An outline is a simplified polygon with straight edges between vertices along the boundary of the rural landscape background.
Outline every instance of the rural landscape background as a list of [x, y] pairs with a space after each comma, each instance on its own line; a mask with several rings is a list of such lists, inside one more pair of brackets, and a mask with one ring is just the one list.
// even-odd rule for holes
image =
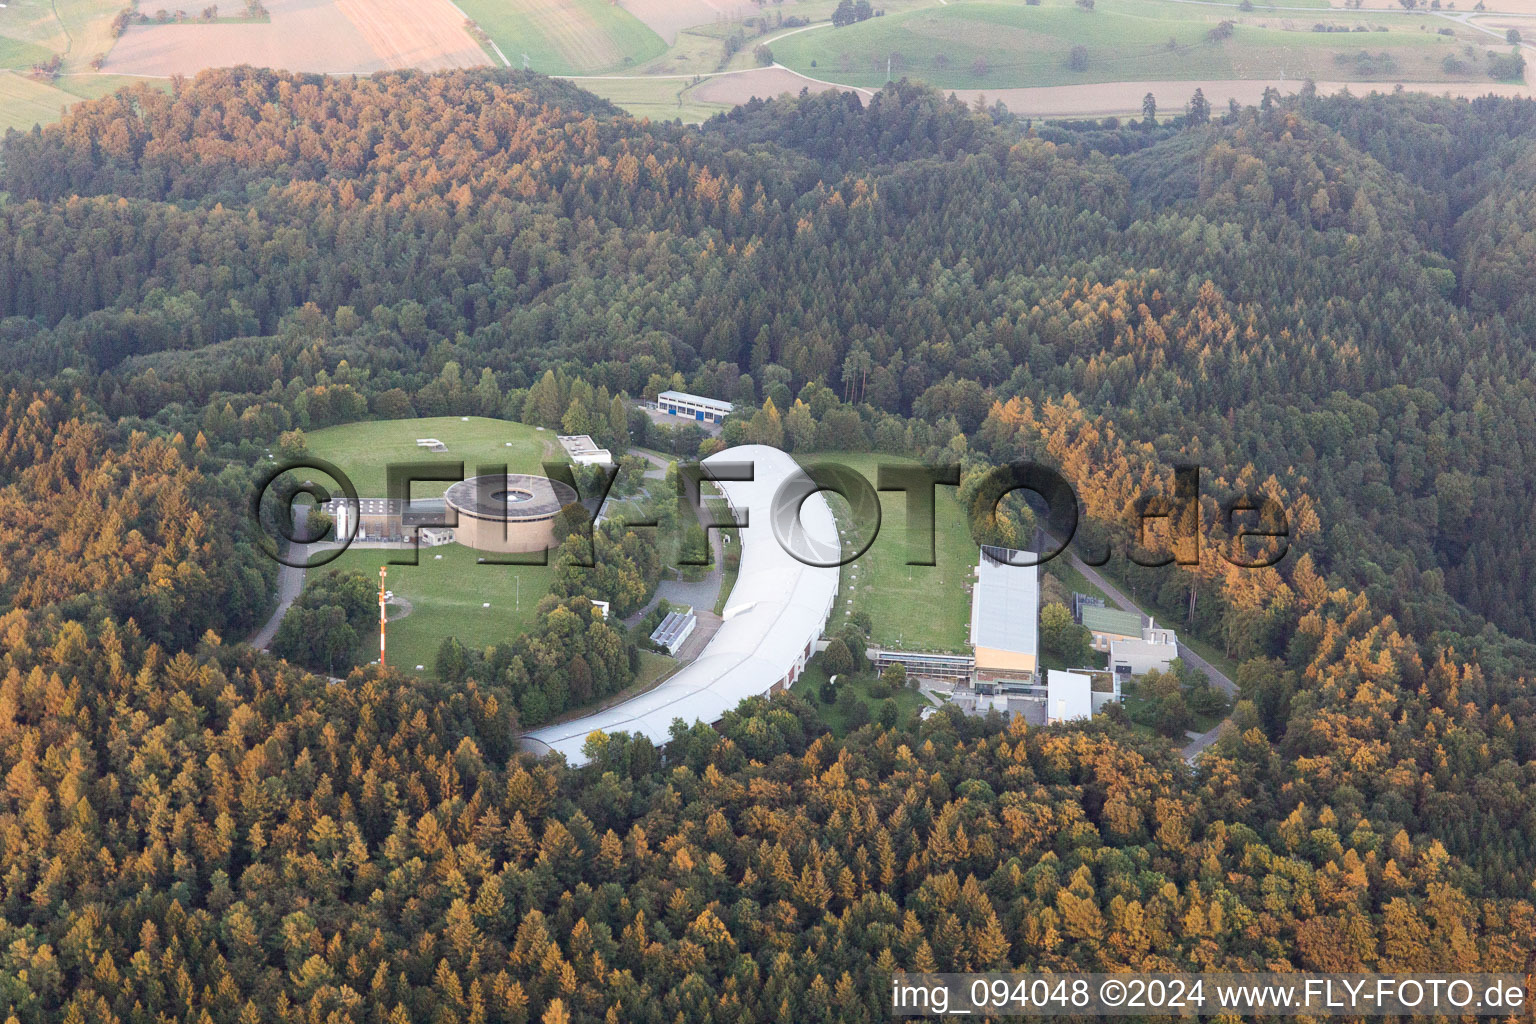
[[912, 78], [973, 101], [1002, 102], [1017, 114], [1082, 116], [1140, 114], [1147, 92], [1164, 111], [1179, 111], [1198, 87], [1213, 104], [1256, 102], [1265, 86], [1291, 92], [1310, 79], [1324, 92], [1404, 86], [1460, 95], [1527, 95], [1521, 60], [1536, 37], [1536, 0], [1285, 0], [889, 0], [876, 4], [831, 0], [231, 0], [180, 7], [166, 0], [11, 0], [0, 8], [0, 125], [22, 129], [56, 120], [64, 107], [133, 81], [162, 83], [209, 68], [247, 64], [287, 71], [356, 74], [412, 68], [428, 71], [484, 65], [523, 68], [568, 78], [636, 115], [695, 123], [751, 98], [836, 88], [870, 92], [891, 79]]
[[[868, 1024], [891, 1019], [891, 977], [908, 971], [1536, 973], [1536, 102], [1525, 79], [1536, 0], [1234, 0], [785, 0], [225, 0], [186, 10], [91, 0], [0, 0], [0, 526], [0, 1024]], [[770, 535], [775, 482], [828, 462], [878, 484], [885, 468], [939, 468], [931, 559], [904, 494], [803, 503], [831, 543], [870, 548], [840, 567], [801, 565]], [[1074, 522], [989, 485], [1025, 461], [1055, 471], [1076, 496]], [[408, 519], [387, 467], [409, 460], [439, 474], [407, 493], [462, 513], [452, 529]], [[749, 455], [764, 473], [687, 495], [687, 473]], [[1062, 557], [1004, 581], [1011, 550], [1073, 532]], [[1272, 509], [1288, 523], [1278, 561], [1240, 556]], [[355, 514], [312, 489], [326, 462], [356, 483]], [[548, 505], [531, 490], [537, 473], [580, 485]], [[469, 473], [491, 484], [461, 509], [451, 495]], [[316, 498], [281, 530], [295, 492]], [[1193, 498], [1175, 467], [1201, 467]]]

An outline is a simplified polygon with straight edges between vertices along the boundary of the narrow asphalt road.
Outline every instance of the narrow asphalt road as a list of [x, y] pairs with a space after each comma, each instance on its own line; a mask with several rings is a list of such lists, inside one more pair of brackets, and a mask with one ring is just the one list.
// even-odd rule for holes
[[[290, 545], [286, 556], [289, 560], [300, 562], [301, 566], [280, 565], [278, 577], [278, 604], [271, 617], [250, 639], [250, 644], [261, 651], [269, 649], [284, 615], [303, 590], [306, 572], [302, 564], [308, 560], [310, 553], [310, 545]], [[307, 507], [299, 505], [294, 508], [295, 527], [299, 531], [304, 530], [307, 519]]]
[[[634, 626], [664, 598], [674, 604], [690, 605], [699, 613], [712, 613], [717, 602], [723, 581], [724, 546], [721, 530], [708, 530], [707, 535], [711, 546], [712, 560], [709, 572], [700, 580], [693, 582], [663, 578], [650, 602], [622, 621], [628, 626]], [[644, 474], [644, 479], [663, 479], [670, 464], [666, 459], [637, 448], [630, 448], [629, 454], [642, 456], [652, 465]]]
[[285, 565], [280, 565], [278, 576], [278, 604], [271, 617], [250, 639], [250, 644], [257, 649], [264, 650], [269, 649], [284, 615], [303, 590], [306, 572], [304, 568]]
[[631, 448], [627, 454], [641, 456], [652, 466], [643, 472], [643, 479], [664, 479], [670, 463], [661, 457], [650, 452], [637, 448]]
[[[1065, 553], [1073, 567], [1124, 611], [1142, 612], [1141, 608], [1094, 568], [1086, 563], [1069, 547]], [[1234, 700], [1237, 694], [1237, 686], [1232, 680], [1187, 646], [1181, 640], [1178, 644], [1178, 656], [1191, 666], [1204, 674], [1210, 682]], [[1201, 753], [1214, 743], [1227, 719], [1223, 719], [1213, 728], [1193, 739], [1182, 749], [1186, 762], [1193, 764]]]

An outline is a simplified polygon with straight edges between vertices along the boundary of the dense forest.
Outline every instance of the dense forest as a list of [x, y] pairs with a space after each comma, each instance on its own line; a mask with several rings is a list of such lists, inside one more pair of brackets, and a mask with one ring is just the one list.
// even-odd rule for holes
[[[1524, 283], [1536, 237], [1536, 103], [1300, 94], [1210, 118], [1037, 125], [912, 86], [751, 103], [698, 128], [636, 121], [572, 86], [506, 70], [337, 80], [239, 69], [79, 103], [58, 126], [6, 137], [0, 172], [0, 382], [8, 394], [0, 448], [0, 658], [0, 1008], [17, 1023], [883, 1020], [886, 978], [894, 968], [1528, 970], [1536, 966], [1536, 648], [1534, 304]], [[1024, 457], [1059, 468], [1082, 499], [1084, 551], [1110, 549], [1110, 569], [1242, 664], [1232, 728], [1193, 768], [1116, 717], [1047, 730], [953, 715], [871, 724], [835, 739], [797, 698], [747, 701], [716, 728], [680, 726], [668, 744], [610, 736], [581, 770], [515, 753], [520, 726], [621, 687], [634, 654], [562, 577], [536, 631], [483, 652], [460, 651], [443, 683], [361, 669], [334, 683], [242, 643], [269, 609], [272, 574], [245, 514], [261, 454], [287, 432], [375, 416], [479, 414], [639, 441], [618, 400], [675, 385], [743, 403], [725, 436], [799, 451], [866, 449], [984, 468]], [[1138, 501], [1170, 492], [1175, 462], [1201, 465], [1202, 561], [1145, 570], [1126, 561]], [[1221, 501], [1240, 492], [1277, 498], [1291, 523], [1290, 554], [1263, 571], [1222, 561]], [[620, 534], [604, 537], [605, 593], [633, 606], [658, 572], [654, 550]]]

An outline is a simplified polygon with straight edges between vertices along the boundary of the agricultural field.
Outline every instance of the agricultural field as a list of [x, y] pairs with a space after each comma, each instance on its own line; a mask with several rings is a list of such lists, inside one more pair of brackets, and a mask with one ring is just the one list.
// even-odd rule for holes
[[[353, 547], [313, 574], [333, 569], [356, 571], [376, 581], [380, 566], [388, 566], [387, 586], [411, 611], [388, 624], [386, 661], [405, 672], [432, 676], [438, 649], [444, 637], [455, 636], [470, 648], [482, 648], [521, 634], [531, 625], [537, 604], [549, 589], [553, 567], [480, 564], [480, 553], [456, 544], [439, 546], [419, 548], [417, 565], [388, 565], [390, 559], [405, 560], [413, 554], [410, 550]], [[365, 638], [363, 661], [376, 660], [376, 635], [370, 632]]]
[[[308, 454], [333, 462], [352, 479], [360, 497], [386, 497], [386, 467], [392, 463], [424, 462], [448, 464], [463, 461], [465, 476], [475, 476], [478, 466], [506, 464], [509, 472], [542, 474], [542, 461], [568, 462], [553, 433], [515, 422], [479, 417], [440, 417], [360, 422], [322, 429], [305, 435]], [[447, 452], [436, 453], [417, 447], [416, 438], [434, 437], [446, 443]], [[428, 489], [446, 490], [447, 484], [437, 485], [416, 484], [415, 497], [425, 497]]]
[[0, 75], [0, 131], [13, 128], [24, 132], [36, 123], [49, 123], [59, 118], [62, 109], [78, 101], [81, 97], [71, 95], [49, 84], [38, 81], [28, 76], [7, 71]]
[[622, 0], [622, 6], [671, 46], [675, 43], [680, 32], [687, 29], [723, 20], [737, 20], [757, 13], [757, 8], [748, 0]]
[[63, 110], [84, 99], [104, 95], [120, 87], [134, 83], [135, 79], [87, 73], [67, 73], [49, 82], [41, 81], [28, 75], [10, 71], [0, 71], [0, 132], [13, 128], [19, 131], [29, 130], [36, 124], [47, 124], [58, 120]]
[[52, 52], [36, 43], [0, 36], [0, 66], [7, 70], [25, 70], [31, 68], [34, 64], [47, 61], [53, 56]]
[[726, 103], [701, 101], [699, 93], [721, 78], [708, 78], [697, 84], [690, 78], [656, 78], [598, 78], [581, 80], [580, 86], [613, 103], [635, 116], [657, 121], [683, 120], [686, 124], [700, 122], [730, 107]]
[[[918, 78], [944, 88], [969, 89], [1035, 87], [1135, 80], [1241, 79], [1458, 81], [1489, 78], [1475, 60], [1461, 73], [1444, 69], [1445, 58], [1472, 46], [1479, 51], [1498, 41], [1458, 22], [1427, 15], [1412, 17], [1331, 10], [1316, 16], [1304, 12], [1226, 9], [1149, 0], [1098, 0], [1092, 11], [1080, 8], [1070, 0], [1042, 0], [1041, 4], [966, 1], [873, 19], [843, 28], [794, 34], [773, 44], [776, 61], [802, 74], [850, 85], [878, 88], [890, 76]], [[1213, 39], [1210, 34], [1225, 20], [1233, 21], [1230, 38]], [[1313, 31], [1319, 22], [1347, 30]]]
[[[765, 67], [739, 74], [719, 75], [708, 78], [691, 90], [690, 94], [696, 103], [724, 109], [747, 102], [753, 98], [769, 99], [786, 93], [796, 96], [803, 88], [813, 94], [844, 87], [817, 82], [808, 82], [805, 77], [782, 67]], [[867, 96], [873, 94], [868, 89], [857, 89]]]
[[[87, 71], [92, 58], [106, 53], [112, 46], [112, 21], [125, 4], [120, 0], [10, 0], [0, 11], [0, 70], [27, 71], [58, 56], [62, 73]], [[49, 122], [58, 119], [61, 106], [71, 101], [63, 97], [48, 96], [40, 90], [55, 89], [56, 83], [28, 80], [39, 88], [27, 89], [10, 82], [0, 88], [0, 124], [26, 128], [36, 121]], [[67, 93], [72, 91], [62, 88], [54, 90]], [[97, 96], [106, 89], [89, 93]]]
[[[226, 0], [216, 21], [133, 25], [115, 40], [110, 29], [123, 0], [16, 0], [0, 10], [0, 73], [0, 128], [48, 123], [79, 96], [102, 94], [131, 77], [166, 82], [169, 76], [242, 63], [292, 70], [363, 74], [409, 66], [426, 70], [504, 64], [567, 77], [639, 117], [697, 123], [750, 99], [836, 87], [871, 92], [891, 78], [909, 77], [955, 91], [964, 100], [1001, 100], [1017, 112], [1034, 116], [1095, 116], [1136, 113], [1143, 94], [1153, 90], [1166, 110], [1176, 110], [1198, 86], [1217, 107], [1232, 99], [1251, 104], [1271, 82], [1288, 92], [1310, 77], [1324, 91], [1401, 82], [1442, 87], [1456, 94], [1531, 95], [1525, 84], [1491, 81], [1486, 53], [1508, 49], [1501, 36], [1511, 26], [1536, 41], [1536, 0], [1500, 0], [1484, 12], [1405, 13], [1396, 0], [1365, 0], [1364, 9], [1345, 9], [1341, 0], [1288, 0], [1273, 6], [1254, 0], [1096, 0], [1091, 11], [1062, 0], [885, 0], [881, 16], [837, 29], [829, 23], [837, 0], [787, 0], [769, 5], [736, 0], [266, 0], [268, 20], [248, 20], [242, 0]], [[64, 74], [48, 83], [16, 76], [57, 54]], [[754, 48], [767, 44], [774, 64], [760, 68]], [[1230, 37], [1210, 38], [1222, 21], [1232, 22]], [[153, 18], [158, 6], [138, 6]]]
[[[908, 566], [907, 560], [905, 496], [900, 492], [880, 492], [882, 519], [876, 540], [862, 556], [842, 568], [837, 602], [829, 626], [834, 627], [855, 611], [867, 611], [874, 623], [873, 643], [912, 650], [965, 651], [969, 634], [971, 574], [979, 555], [952, 486], [936, 488], [935, 566]], [[832, 462], [851, 468], [876, 485], [880, 463], [910, 461], [889, 456], [863, 453], [818, 453], [801, 459], [804, 464]], [[839, 495], [827, 495], [842, 528], [849, 524], [849, 506]]]
[[614, 71], [645, 63], [665, 53], [668, 44], [637, 17], [609, 0], [459, 0], [458, 6], [496, 43], [514, 67], [521, 67], [524, 53], [531, 69], [550, 75], [581, 75]]

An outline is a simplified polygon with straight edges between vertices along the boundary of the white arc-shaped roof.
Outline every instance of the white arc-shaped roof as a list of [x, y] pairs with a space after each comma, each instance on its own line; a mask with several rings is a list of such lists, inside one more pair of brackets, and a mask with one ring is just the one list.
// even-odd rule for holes
[[786, 678], [823, 630], [837, 593], [838, 568], [809, 563], [835, 561], [839, 550], [838, 529], [823, 492], [812, 493], [806, 474], [788, 454], [769, 446], [749, 445], [730, 448], [702, 461], [707, 469], [727, 476], [733, 467], [751, 465], [752, 481], [717, 480], [742, 528], [740, 571], [724, 611], [724, 621], [696, 660], [653, 689], [613, 707], [585, 717], [536, 729], [522, 737], [525, 750], [562, 753], [573, 766], [586, 762], [581, 749], [593, 731], [642, 733], [659, 745], [668, 740], [673, 720], [715, 722], [747, 697], [764, 694]]

